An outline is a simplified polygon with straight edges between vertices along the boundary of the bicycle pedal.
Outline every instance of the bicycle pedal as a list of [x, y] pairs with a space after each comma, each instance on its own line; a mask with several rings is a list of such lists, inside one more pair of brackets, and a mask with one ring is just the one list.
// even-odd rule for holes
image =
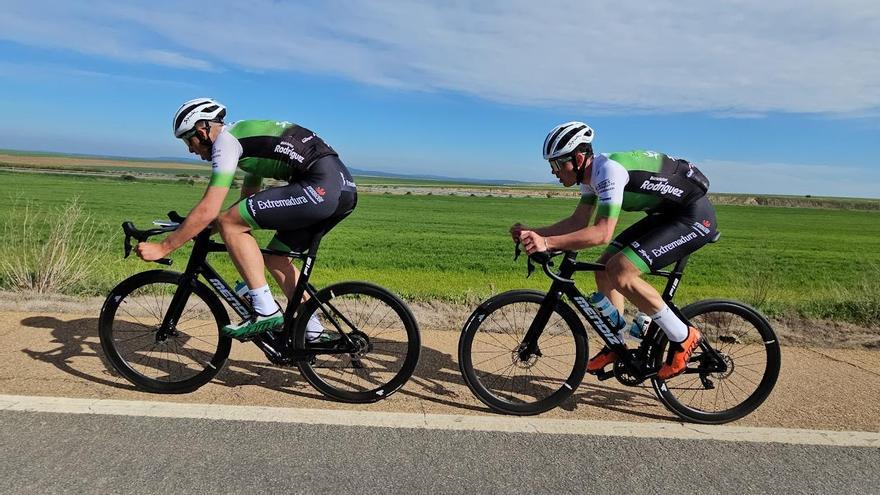
[[598, 378], [599, 381], [604, 381], [615, 377], [614, 372], [612, 371], [605, 371], [604, 369], [593, 374]]

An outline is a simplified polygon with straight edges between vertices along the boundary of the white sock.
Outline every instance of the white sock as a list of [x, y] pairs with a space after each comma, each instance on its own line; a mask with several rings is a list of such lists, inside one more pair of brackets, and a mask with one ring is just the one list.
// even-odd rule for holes
[[249, 293], [251, 297], [254, 311], [259, 314], [264, 315], [271, 315], [280, 309], [278, 305], [272, 296], [268, 283], [262, 287], [254, 289], [249, 289]]
[[671, 341], [676, 342], [682, 342], [687, 339], [689, 330], [686, 324], [679, 319], [665, 303], [661, 310], [652, 316], [653, 321], [657, 323]]
[[324, 332], [324, 328], [317, 317], [317, 313], [314, 313], [309, 319], [306, 330], [307, 334], [307, 340], [315, 340]]

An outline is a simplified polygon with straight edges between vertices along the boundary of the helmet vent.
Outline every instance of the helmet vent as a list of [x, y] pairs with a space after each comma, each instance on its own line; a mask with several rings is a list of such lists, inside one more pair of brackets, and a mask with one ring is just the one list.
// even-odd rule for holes
[[179, 112], [178, 116], [174, 124], [175, 129], [179, 127], [184, 119], [196, 108], [201, 104], [204, 104], [201, 102], [192, 105], [188, 107], [184, 110]]

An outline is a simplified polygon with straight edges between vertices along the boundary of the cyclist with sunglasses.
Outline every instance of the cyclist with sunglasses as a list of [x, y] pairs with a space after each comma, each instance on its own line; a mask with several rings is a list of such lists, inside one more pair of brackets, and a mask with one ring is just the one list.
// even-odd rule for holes
[[[173, 120], [174, 135], [183, 141], [191, 152], [212, 163], [213, 171], [205, 194], [178, 229], [160, 243], [139, 243], [136, 252], [142, 259], [150, 261], [162, 258], [183, 245], [213, 222], [220, 233], [234, 263], [247, 285], [253, 306], [253, 318], [240, 324], [229, 324], [221, 330], [229, 336], [242, 338], [279, 328], [283, 323], [283, 312], [271, 294], [264, 272], [265, 266], [290, 298], [299, 273], [287, 256], [273, 255], [264, 258], [252, 233], [256, 229], [269, 229], [278, 231], [267, 247], [280, 251], [305, 250], [312, 237], [311, 227], [319, 223], [334, 225], [352, 212], [357, 202], [356, 186], [349, 172], [334, 150], [312, 131], [286, 121], [246, 120], [224, 125], [226, 107], [212, 98], [198, 98], [186, 102], [178, 109]], [[231, 186], [237, 167], [245, 172], [240, 201], [221, 213], [222, 204]], [[311, 341], [329, 338], [315, 317], [306, 327]], [[283, 185], [261, 189], [263, 177], [288, 182]]]
[[[624, 297], [633, 303], [640, 311], [650, 315], [671, 341], [670, 351], [657, 376], [665, 380], [683, 372], [691, 354], [702, 338], [699, 330], [688, 326], [670, 310], [657, 290], [641, 278], [642, 274], [662, 268], [707, 244], [714, 236], [717, 228], [714, 208], [706, 196], [709, 184], [705, 176], [689, 162], [652, 151], [636, 151], [594, 154], [592, 147], [594, 131], [583, 122], [568, 122], [553, 129], [544, 140], [543, 157], [549, 161], [552, 172], [566, 188], [576, 184], [581, 186], [581, 201], [570, 216], [550, 226], [535, 228], [514, 224], [509, 231], [515, 240], [520, 240], [529, 254], [550, 250], [576, 250], [608, 244], [598, 261], [606, 265], [606, 271], [595, 272], [597, 287], [623, 315]], [[616, 354], [606, 347], [588, 361], [587, 372], [597, 373], [616, 360]], [[614, 238], [613, 234], [621, 211], [644, 211], [647, 215]], [[589, 223], [595, 212], [595, 221]]]

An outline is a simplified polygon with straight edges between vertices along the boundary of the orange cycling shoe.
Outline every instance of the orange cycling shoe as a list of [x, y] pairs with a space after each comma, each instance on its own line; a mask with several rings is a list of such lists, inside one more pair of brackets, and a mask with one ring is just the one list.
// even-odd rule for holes
[[617, 358], [616, 353], [614, 352], [606, 346], [601, 349], [598, 353], [589, 360], [586, 367], [586, 371], [589, 373], [597, 373], [610, 364], [614, 363]]
[[690, 326], [688, 336], [683, 342], [678, 343], [674, 342], [670, 342], [670, 349], [665, 363], [658, 372], [657, 377], [662, 380], [667, 380], [684, 372], [692, 354], [702, 340], [702, 336], [698, 329]]

